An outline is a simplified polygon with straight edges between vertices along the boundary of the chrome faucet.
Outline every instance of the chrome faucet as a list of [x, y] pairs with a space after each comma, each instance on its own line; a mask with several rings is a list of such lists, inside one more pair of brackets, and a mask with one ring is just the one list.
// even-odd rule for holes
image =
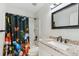
[[63, 39], [62, 36], [58, 36], [57, 39], [57, 41], [65, 43], [68, 43], [69, 39]]
[[62, 36], [58, 36], [60, 37], [57, 37], [57, 41], [63, 42], [62, 41]]

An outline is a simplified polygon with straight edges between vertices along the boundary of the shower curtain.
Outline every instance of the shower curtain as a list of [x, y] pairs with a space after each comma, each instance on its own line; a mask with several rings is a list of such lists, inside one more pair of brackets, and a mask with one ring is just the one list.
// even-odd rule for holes
[[5, 40], [3, 50], [3, 56], [28, 56], [29, 51], [30, 47], [29, 33], [29, 18], [24, 16], [17, 15], [8, 13], [6, 13], [5, 16], [5, 23], [6, 29], [5, 36]]

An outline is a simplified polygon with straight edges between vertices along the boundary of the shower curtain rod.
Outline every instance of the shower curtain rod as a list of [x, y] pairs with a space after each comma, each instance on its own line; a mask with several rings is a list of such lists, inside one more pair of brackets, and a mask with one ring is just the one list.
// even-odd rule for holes
[[37, 19], [31, 16], [27, 16], [15, 14], [6, 12], [6, 13], [10, 14], [15, 15], [26, 17], [35, 19]]

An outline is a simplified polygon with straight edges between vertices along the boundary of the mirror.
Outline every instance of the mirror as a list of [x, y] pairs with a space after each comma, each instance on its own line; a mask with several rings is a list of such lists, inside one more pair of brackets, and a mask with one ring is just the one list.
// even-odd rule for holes
[[72, 4], [71, 4], [53, 13], [52, 14], [52, 28], [74, 28], [72, 27], [78, 28], [79, 26], [78, 21], [79, 23], [78, 18], [78, 4], [74, 3]]

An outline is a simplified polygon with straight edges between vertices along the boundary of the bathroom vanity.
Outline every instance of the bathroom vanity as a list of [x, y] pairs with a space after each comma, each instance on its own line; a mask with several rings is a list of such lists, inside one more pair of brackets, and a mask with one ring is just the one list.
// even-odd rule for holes
[[[44, 40], [40, 39], [39, 42], [39, 55], [42, 56], [78, 56], [79, 55], [78, 51], [79, 52], [78, 48], [79, 50], [79, 46], [75, 45], [68, 44], [66, 43], [62, 43], [55, 41], [57, 39], [50, 39]], [[76, 48], [76, 49], [75, 50], [75, 48]]]

